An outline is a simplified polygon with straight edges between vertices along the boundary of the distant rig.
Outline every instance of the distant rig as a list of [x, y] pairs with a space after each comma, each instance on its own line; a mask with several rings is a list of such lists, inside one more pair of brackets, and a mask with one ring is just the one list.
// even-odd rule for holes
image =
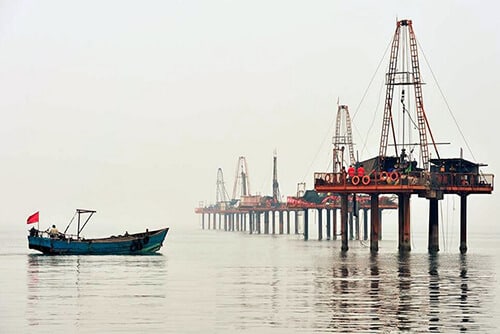
[[[194, 211], [202, 216], [202, 228], [205, 228], [205, 215], [208, 219], [208, 228], [217, 228], [227, 231], [247, 231], [251, 233], [261, 233], [261, 219], [264, 218], [264, 233], [268, 235], [270, 224], [274, 235], [276, 215], [279, 221], [279, 235], [284, 233], [283, 213], [287, 214], [287, 234], [290, 234], [290, 222], [294, 223], [294, 233], [299, 235], [299, 225], [306, 241], [309, 237], [309, 210], [317, 210], [318, 240], [323, 239], [323, 218], [326, 214], [326, 240], [341, 238], [341, 251], [348, 251], [348, 240], [370, 238], [370, 251], [378, 252], [381, 235], [381, 211], [387, 209], [398, 209], [398, 247], [400, 252], [411, 251], [410, 218], [410, 197], [415, 194], [429, 201], [428, 240], [428, 252], [434, 253], [439, 251], [439, 218], [438, 203], [446, 195], [458, 195], [460, 199], [460, 253], [467, 253], [467, 196], [474, 194], [489, 194], [493, 193], [494, 175], [481, 173], [480, 168], [487, 165], [466, 160], [462, 157], [441, 158], [425, 112], [417, 44], [411, 20], [401, 20], [397, 23], [391, 47], [389, 68], [386, 74], [386, 91], [381, 135], [378, 155], [363, 161], [356, 161], [353, 149], [351, 122], [347, 105], [338, 105], [335, 135], [333, 139], [333, 167], [331, 171], [314, 173], [314, 190], [305, 190], [305, 184], [299, 184], [296, 196], [288, 196], [286, 203], [281, 203], [277, 175], [277, 157], [275, 152], [273, 159], [273, 196], [251, 195], [246, 161], [244, 157], [239, 158], [232, 199], [228, 198], [224, 185], [222, 172], [219, 168], [217, 180], [217, 203], [209, 206], [200, 206]], [[398, 111], [395, 107], [394, 97], [396, 88], [400, 95]], [[429, 147], [434, 150], [436, 158], [430, 159]], [[388, 155], [388, 147], [394, 148], [394, 155]], [[363, 218], [362, 234], [359, 222], [360, 214]], [[368, 231], [368, 210], [370, 210], [370, 226]], [[338, 217], [340, 221], [340, 233], [337, 234]]]
[[[276, 150], [273, 155], [273, 167], [272, 196], [251, 195], [250, 188], [250, 180], [247, 162], [244, 156], [239, 156], [235, 174], [232, 197], [230, 198], [225, 187], [223, 172], [220, 167], [217, 172], [216, 193], [216, 204], [206, 205], [202, 203], [194, 211], [201, 216], [203, 229], [220, 229], [226, 231], [247, 231], [251, 234], [286, 234], [303, 234], [305, 240], [309, 240], [309, 211], [317, 210], [318, 239], [335, 240], [340, 236], [338, 226], [338, 219], [341, 207], [341, 198], [339, 194], [321, 193], [311, 190], [306, 190], [304, 182], [297, 185], [297, 194], [293, 196], [288, 196], [286, 202], [281, 201], [278, 178], [277, 155]], [[350, 240], [368, 240], [368, 212], [371, 208], [369, 195], [349, 195], [347, 209]], [[337, 114], [335, 135], [333, 139], [335, 161], [342, 161], [345, 149], [342, 145], [346, 144], [348, 149], [346, 153], [354, 164], [354, 155], [352, 142], [351, 123], [347, 106], [339, 104]], [[398, 208], [397, 203], [394, 196], [380, 196], [377, 214], [381, 217], [383, 210], [394, 210]], [[363, 224], [361, 227], [360, 217], [363, 217]], [[325, 220], [327, 225], [322, 226]]]

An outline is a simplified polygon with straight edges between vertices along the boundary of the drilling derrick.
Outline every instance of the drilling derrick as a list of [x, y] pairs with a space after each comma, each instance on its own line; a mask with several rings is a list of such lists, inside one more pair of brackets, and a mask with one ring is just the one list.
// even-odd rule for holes
[[216, 202], [219, 206], [222, 203], [229, 203], [229, 197], [225, 187], [222, 169], [220, 167], [217, 172], [217, 179], [216, 198]]
[[333, 138], [333, 163], [334, 173], [338, 173], [345, 164], [344, 154], [345, 148], [347, 145], [349, 160], [349, 164], [353, 166], [356, 162], [354, 154], [353, 146], [352, 131], [351, 121], [347, 105], [338, 105], [338, 108], [336, 120], [336, 128], [335, 135]]
[[[417, 43], [413, 29], [411, 20], [402, 20], [397, 22], [396, 30], [394, 34], [391, 49], [389, 69], [386, 75], [386, 92], [383, 121], [379, 151], [379, 158], [382, 159], [386, 156], [390, 132], [392, 135], [392, 145], [394, 146], [396, 158], [399, 155], [398, 148], [401, 148], [401, 155], [402, 161], [406, 156], [406, 150], [405, 145], [410, 146], [411, 136], [410, 132], [405, 133], [405, 123], [408, 122], [408, 128], [414, 127], [418, 129], [418, 133], [420, 150], [420, 160], [423, 170], [429, 170], [429, 153], [427, 137], [428, 131], [437, 156], [439, 159], [439, 154], [431, 131], [428, 122], [424, 108], [422, 89], [422, 83], [418, 57]], [[395, 131], [393, 107], [393, 103], [394, 91], [396, 86], [401, 86], [401, 107], [402, 113], [400, 117], [403, 130], [399, 137], [400, 143], [397, 142], [397, 136]], [[415, 105], [416, 123], [414, 120], [415, 116], [405, 107], [410, 104], [406, 102], [404, 87], [413, 87]], [[407, 139], [408, 135], [408, 142], [404, 143]]]
[[279, 185], [277, 175], [277, 153], [275, 149], [273, 157], [273, 199], [274, 203], [279, 203], [281, 198], [280, 196]]
[[[467, 196], [474, 194], [492, 194], [494, 175], [481, 173], [480, 168], [487, 165], [465, 160], [461, 154], [459, 158], [440, 158], [424, 108], [422, 88], [423, 83], [420, 70], [416, 40], [411, 20], [399, 20], [397, 24], [391, 46], [389, 67], [385, 77], [386, 89], [384, 111], [378, 156], [359, 162], [355, 174], [337, 171], [343, 158], [339, 159], [339, 149], [343, 154], [343, 147], [336, 143], [334, 150], [334, 171], [314, 173], [315, 189], [318, 193], [335, 193], [340, 195], [342, 250], [347, 251], [348, 198], [352, 194], [370, 194], [371, 218], [371, 236], [370, 249], [378, 252], [378, 242], [381, 225], [378, 213], [380, 208], [379, 196], [383, 194], [395, 194], [398, 198], [398, 244], [400, 252], [411, 250], [410, 205], [410, 197], [414, 194], [429, 201], [429, 231], [428, 248], [430, 253], [439, 251], [439, 201], [446, 195], [460, 195], [460, 252], [467, 252]], [[430, 159], [428, 136], [438, 158]], [[387, 156], [387, 146], [394, 146], [394, 156]], [[393, 104], [396, 91], [400, 96], [399, 103]], [[412, 137], [416, 132], [418, 138], [413, 142]], [[420, 151], [413, 153], [415, 147]], [[339, 127], [337, 120], [337, 132]]]
[[240, 156], [237, 164], [233, 189], [233, 199], [239, 199], [243, 196], [250, 196], [250, 185], [249, 180], [248, 169], [246, 160], [244, 156]]

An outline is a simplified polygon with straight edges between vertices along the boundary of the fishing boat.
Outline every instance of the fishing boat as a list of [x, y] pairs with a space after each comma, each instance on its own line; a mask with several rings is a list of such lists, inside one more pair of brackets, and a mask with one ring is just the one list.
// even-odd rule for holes
[[[92, 216], [96, 211], [92, 210], [78, 209], [63, 233], [51, 231], [41, 231], [33, 227], [29, 231], [28, 241], [29, 245], [29, 249], [33, 249], [41, 252], [45, 254], [58, 255], [117, 255], [152, 254], [158, 251], [162, 246], [169, 229], [168, 227], [151, 231], [147, 229], [143, 232], [130, 234], [127, 232], [122, 235], [115, 235], [103, 238], [97, 238], [87, 239], [80, 236], [80, 234]], [[78, 217], [77, 222], [77, 235], [72, 235], [66, 233], [76, 216]]]

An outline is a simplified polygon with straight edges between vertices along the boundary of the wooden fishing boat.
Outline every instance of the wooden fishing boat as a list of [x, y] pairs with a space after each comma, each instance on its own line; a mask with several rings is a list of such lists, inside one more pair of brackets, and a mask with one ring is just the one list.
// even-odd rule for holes
[[[91, 217], [96, 211], [91, 210], [77, 209], [75, 215], [68, 225], [63, 233], [51, 234], [47, 231], [41, 231], [33, 227], [30, 229], [28, 239], [29, 249], [37, 250], [45, 254], [60, 255], [112, 255], [135, 254], [152, 254], [158, 251], [162, 246], [169, 229], [168, 227], [156, 230], [150, 231], [148, 229], [144, 232], [130, 234], [126, 233], [122, 235], [113, 236], [102, 238], [98, 238], [86, 239], [79, 236], [81, 232]], [[77, 235], [65, 234], [77, 214], [78, 218]], [[81, 226], [82, 220], [81, 219], [82, 215], [87, 215], [85, 222]]]

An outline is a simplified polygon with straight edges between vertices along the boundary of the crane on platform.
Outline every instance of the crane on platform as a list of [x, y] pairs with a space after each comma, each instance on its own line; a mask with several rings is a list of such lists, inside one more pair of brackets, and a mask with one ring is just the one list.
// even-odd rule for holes
[[251, 194], [247, 162], [245, 156], [240, 156], [237, 164], [233, 189], [233, 193], [232, 200], [239, 199], [243, 196], [248, 196]]
[[[411, 20], [399, 20], [397, 25], [391, 45], [389, 69], [386, 75], [386, 89], [383, 122], [379, 150], [379, 159], [386, 157], [390, 133], [392, 133], [392, 145], [394, 146], [396, 157], [400, 156], [400, 160], [405, 160], [408, 153], [413, 153], [413, 149], [411, 146], [411, 131], [405, 132], [405, 126], [417, 129], [419, 140], [418, 144], [420, 148], [420, 161], [424, 170], [429, 170], [429, 148], [427, 134], [429, 134], [437, 157], [439, 158], [438, 150], [425, 113], [422, 90], [423, 83], [420, 70], [417, 46], [417, 41], [414, 32]], [[398, 143], [395, 130], [393, 106], [394, 92], [396, 86], [401, 86], [401, 112], [400, 119], [403, 130]], [[407, 107], [410, 103], [410, 94], [406, 95], [405, 87], [413, 87], [413, 92], [415, 104], [415, 116], [410, 112]], [[412, 90], [408, 89], [408, 94]]]
[[341, 172], [342, 167], [346, 165], [345, 163], [344, 156], [345, 149], [347, 146], [349, 161], [349, 165], [355, 165], [356, 161], [354, 153], [353, 145], [352, 128], [351, 120], [349, 112], [347, 105], [338, 105], [338, 108], [336, 118], [336, 126], [335, 135], [333, 138], [333, 172], [337, 173]]
[[216, 186], [217, 184], [216, 191], [216, 203], [220, 204], [221, 203], [228, 203], [230, 202], [228, 194], [225, 187], [223, 173], [222, 168], [218, 168], [217, 175], [217, 181]]
[[277, 175], [277, 154], [276, 150], [274, 150], [273, 155], [273, 199], [274, 203], [279, 203], [280, 201], [281, 196], [280, 195], [279, 185]]

